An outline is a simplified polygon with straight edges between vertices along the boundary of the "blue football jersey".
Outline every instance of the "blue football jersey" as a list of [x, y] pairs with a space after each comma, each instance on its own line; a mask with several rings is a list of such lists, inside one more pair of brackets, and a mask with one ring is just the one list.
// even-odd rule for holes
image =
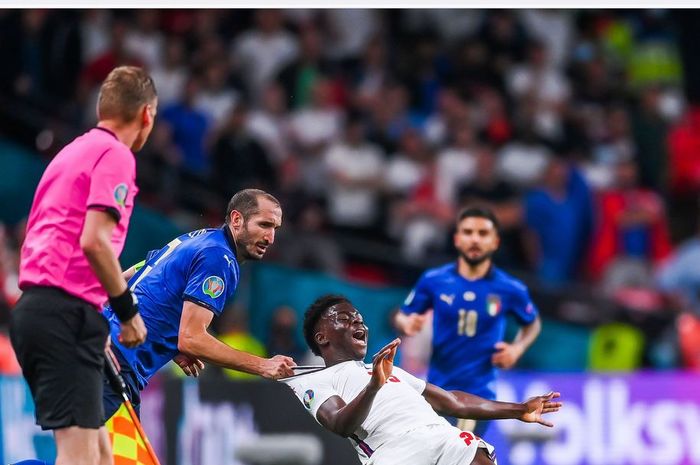
[[503, 340], [506, 327], [506, 314], [511, 313], [523, 326], [532, 323], [536, 318], [538, 312], [530, 297], [526, 285], [493, 266], [484, 278], [470, 281], [459, 275], [456, 262], [426, 271], [418, 281], [400, 309], [405, 313], [421, 313], [433, 308], [433, 333], [432, 352], [427, 381], [448, 390], [459, 390], [495, 400], [495, 382], [496, 370], [491, 361], [495, 344]]
[[210, 310], [217, 316], [221, 313], [227, 300], [234, 294], [239, 281], [240, 271], [235, 252], [235, 244], [228, 227], [214, 229], [202, 229], [179, 236], [160, 250], [150, 252], [140, 270], [129, 280], [128, 285], [138, 298], [140, 311], [148, 332], [146, 342], [134, 348], [126, 348], [118, 342], [120, 322], [110, 307], [106, 306], [103, 313], [110, 323], [112, 342], [121, 352], [137, 374], [140, 387], [144, 387], [155, 372], [173, 358], [178, 352], [178, 337], [183, 301], [191, 301]]

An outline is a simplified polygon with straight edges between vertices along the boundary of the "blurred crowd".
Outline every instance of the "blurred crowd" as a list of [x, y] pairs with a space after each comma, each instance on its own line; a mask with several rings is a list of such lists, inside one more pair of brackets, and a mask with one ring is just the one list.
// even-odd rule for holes
[[[662, 10], [582, 11], [534, 10], [332, 10], [118, 10], [62, 11], [34, 10], [0, 12], [0, 93], [45, 116], [46, 126], [58, 135], [60, 127], [83, 128], [93, 124], [97, 88], [110, 70], [121, 63], [145, 66], [153, 75], [159, 95], [157, 124], [146, 148], [138, 156], [139, 202], [165, 212], [185, 229], [218, 223], [230, 194], [243, 187], [259, 187], [277, 194], [285, 208], [285, 224], [271, 258], [290, 265], [373, 282], [406, 284], [416, 276], [404, 273], [406, 267], [421, 268], [451, 255], [451, 229], [458, 209], [477, 202], [494, 208], [502, 227], [502, 243], [495, 262], [549, 289], [584, 282], [629, 306], [641, 309], [673, 308], [700, 314], [697, 223], [700, 186], [700, 115], [687, 106], [682, 91], [682, 67], [672, 12]], [[64, 141], [54, 136], [36, 138], [36, 149], [50, 157]]]

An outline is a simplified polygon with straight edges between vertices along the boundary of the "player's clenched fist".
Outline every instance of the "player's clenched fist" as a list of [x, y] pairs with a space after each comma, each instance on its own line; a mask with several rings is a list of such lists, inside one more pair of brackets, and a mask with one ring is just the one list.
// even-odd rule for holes
[[119, 338], [119, 342], [126, 347], [130, 348], [141, 344], [146, 340], [147, 330], [142, 318], [140, 314], [136, 314], [130, 319], [125, 322], [122, 322], [120, 326], [121, 328]]
[[294, 375], [293, 369], [296, 365], [292, 358], [281, 355], [277, 355], [269, 359], [264, 359], [262, 365], [261, 376], [265, 378], [276, 380], [282, 378], [289, 377]]

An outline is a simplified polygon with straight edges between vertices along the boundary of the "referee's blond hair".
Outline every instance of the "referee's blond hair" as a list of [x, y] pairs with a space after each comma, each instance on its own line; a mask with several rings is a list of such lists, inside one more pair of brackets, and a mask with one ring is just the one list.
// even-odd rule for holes
[[146, 71], [139, 67], [133, 66], [121, 66], [112, 70], [102, 84], [99, 93], [97, 104], [97, 115], [99, 120], [105, 120], [114, 119], [129, 122], [138, 116], [139, 109], [144, 105], [152, 104], [157, 95], [153, 79]]

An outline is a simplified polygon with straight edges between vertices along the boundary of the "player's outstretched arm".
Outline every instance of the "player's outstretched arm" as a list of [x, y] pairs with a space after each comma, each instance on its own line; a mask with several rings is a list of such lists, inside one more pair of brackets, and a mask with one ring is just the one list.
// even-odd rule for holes
[[401, 311], [395, 313], [393, 320], [393, 324], [398, 333], [405, 336], [413, 336], [419, 333], [422, 329], [427, 318], [427, 314], [422, 314], [416, 313], [406, 314]]
[[552, 413], [557, 411], [562, 407], [562, 402], [552, 402], [552, 399], [560, 396], [559, 392], [551, 392], [547, 395], [534, 397], [523, 403], [515, 403], [492, 401], [470, 394], [459, 391], [446, 391], [434, 385], [428, 383], [423, 393], [424, 397], [436, 412], [454, 417], [478, 420], [497, 419], [518, 419], [525, 422], [539, 423], [545, 426], [554, 426], [540, 417], [544, 413]]
[[245, 352], [239, 351], [230, 347], [209, 334], [207, 330], [213, 318], [213, 312], [206, 308], [189, 301], [184, 301], [178, 337], [178, 350], [184, 354], [226, 368], [237, 370], [271, 379], [278, 379], [295, 375], [292, 369], [296, 364], [290, 357], [278, 355], [269, 359], [262, 358]]
[[397, 338], [379, 351], [373, 358], [373, 368], [372, 375], [368, 384], [348, 405], [338, 396], [332, 396], [322, 404], [317, 413], [317, 419], [327, 429], [344, 437], [348, 437], [352, 435], [367, 417], [369, 413], [376, 395], [392, 373], [394, 359], [400, 340]]

